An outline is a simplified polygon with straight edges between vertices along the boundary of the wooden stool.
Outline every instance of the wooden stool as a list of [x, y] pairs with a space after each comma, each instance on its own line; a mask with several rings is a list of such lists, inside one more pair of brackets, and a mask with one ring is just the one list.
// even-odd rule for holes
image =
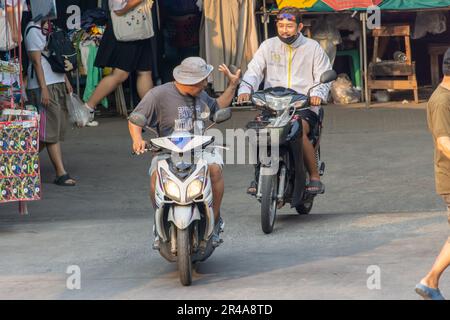
[[450, 44], [429, 44], [428, 47], [428, 54], [430, 55], [431, 71], [431, 77], [433, 89], [437, 87], [440, 81], [440, 71], [441, 67], [439, 64], [439, 56], [444, 55], [446, 51], [450, 46]]
[[[368, 82], [369, 94], [369, 105], [371, 101], [371, 91], [375, 89], [386, 89], [409, 90], [414, 90], [414, 102], [419, 104], [418, 87], [416, 75], [415, 64], [412, 60], [410, 38], [410, 25], [394, 25], [392, 26], [384, 26], [373, 30], [374, 44], [373, 60], [369, 66], [368, 73], [369, 78]], [[406, 55], [407, 59], [406, 62], [388, 61], [377, 62], [379, 42], [380, 37], [404, 37]], [[376, 78], [378, 77], [393, 77], [394, 79], [390, 80], [381, 80]], [[395, 79], [396, 77], [407, 77], [407, 80]]]

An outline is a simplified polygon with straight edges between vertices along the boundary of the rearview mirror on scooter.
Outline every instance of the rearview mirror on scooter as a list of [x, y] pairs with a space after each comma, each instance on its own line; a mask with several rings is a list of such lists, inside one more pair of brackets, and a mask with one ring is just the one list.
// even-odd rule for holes
[[218, 124], [224, 122], [228, 120], [232, 117], [232, 114], [231, 109], [227, 108], [223, 109], [221, 109], [216, 112], [213, 117], [213, 121]]
[[323, 84], [331, 82], [336, 80], [337, 78], [337, 74], [335, 70], [330, 70], [325, 72], [321, 75], [320, 80], [321, 84]]
[[308, 90], [307, 97], [310, 98], [310, 95], [313, 89], [323, 84], [325, 84], [333, 81], [337, 79], [337, 75], [336, 71], [332, 70], [328, 70], [322, 74], [320, 78], [320, 82], [312, 87]]

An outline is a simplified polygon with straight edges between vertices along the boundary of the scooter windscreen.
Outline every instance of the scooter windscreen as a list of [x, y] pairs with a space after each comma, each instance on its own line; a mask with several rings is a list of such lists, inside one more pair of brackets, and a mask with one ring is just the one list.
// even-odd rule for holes
[[294, 107], [298, 108], [306, 105], [307, 101], [307, 96], [298, 93], [292, 89], [280, 87], [275, 87], [273, 88], [269, 88], [255, 93], [252, 98], [254, 104], [261, 107], [266, 107], [277, 112], [280, 112], [290, 108], [290, 107]]
[[151, 142], [156, 147], [178, 153], [185, 153], [197, 148], [201, 148], [213, 142], [214, 140], [212, 136], [207, 136], [187, 134], [182, 136], [180, 135], [172, 135], [167, 137], [152, 139]]

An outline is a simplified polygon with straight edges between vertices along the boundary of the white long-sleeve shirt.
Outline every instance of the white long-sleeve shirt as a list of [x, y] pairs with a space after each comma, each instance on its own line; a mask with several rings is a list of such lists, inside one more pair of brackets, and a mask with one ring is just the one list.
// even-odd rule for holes
[[[279, 86], [292, 89], [302, 94], [306, 95], [309, 89], [320, 82], [320, 78], [323, 73], [332, 69], [329, 59], [325, 52], [320, 46], [318, 42], [300, 35], [298, 39], [291, 45], [284, 44], [278, 37], [270, 38], [262, 43], [248, 66], [248, 69], [243, 78], [247, 82], [251, 84], [256, 91], [264, 79], [264, 89]], [[312, 90], [311, 95], [319, 97], [326, 102], [332, 84], [322, 84]], [[251, 93], [251, 90], [247, 84], [242, 82], [238, 94]]]

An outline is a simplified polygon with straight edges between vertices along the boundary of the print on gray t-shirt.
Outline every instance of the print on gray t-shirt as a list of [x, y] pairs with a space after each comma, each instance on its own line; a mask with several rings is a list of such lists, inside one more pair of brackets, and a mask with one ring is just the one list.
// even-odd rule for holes
[[[133, 112], [141, 114], [146, 117], [148, 126], [156, 129], [161, 137], [171, 135], [174, 129], [175, 119], [184, 120], [193, 119], [193, 113], [194, 97], [182, 95], [178, 90], [173, 82], [171, 82], [154, 88], [147, 93]], [[211, 118], [219, 108], [216, 100], [211, 98], [204, 90], [199, 96], [195, 98], [196, 112], [197, 119], [200, 120], [206, 113]]]

